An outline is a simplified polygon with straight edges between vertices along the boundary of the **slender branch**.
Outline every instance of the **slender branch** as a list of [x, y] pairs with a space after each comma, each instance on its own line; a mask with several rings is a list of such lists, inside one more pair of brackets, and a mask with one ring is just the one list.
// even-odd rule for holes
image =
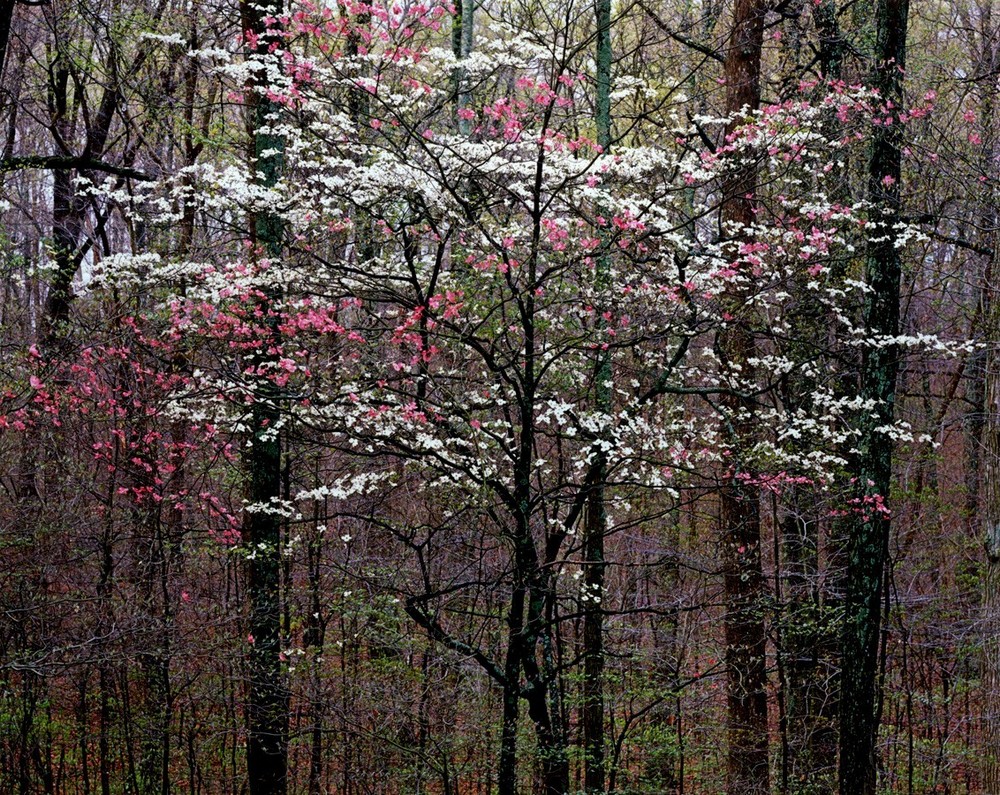
[[502, 669], [491, 660], [480, 650], [452, 636], [433, 618], [417, 606], [415, 598], [411, 597], [405, 603], [404, 610], [418, 625], [424, 628], [433, 639], [445, 645], [455, 651], [474, 659], [492, 679], [502, 686], [506, 686], [507, 680]]
[[654, 23], [660, 30], [676, 41], [720, 63], [724, 63], [724, 56], [709, 46], [699, 42], [683, 34], [672, 29], [644, 2], [639, 2], [638, 5]]
[[70, 169], [98, 171], [125, 178], [129, 178], [141, 181], [153, 181], [154, 177], [141, 171], [129, 167], [117, 165], [89, 157], [71, 156], [55, 156], [31, 155], [29, 156], [18, 156], [0, 159], [0, 173], [29, 169], [59, 170]]

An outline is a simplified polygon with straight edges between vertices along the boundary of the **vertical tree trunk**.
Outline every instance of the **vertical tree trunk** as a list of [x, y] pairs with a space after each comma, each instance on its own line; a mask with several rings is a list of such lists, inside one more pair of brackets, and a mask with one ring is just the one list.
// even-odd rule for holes
[[311, 731], [309, 774], [307, 790], [308, 795], [321, 795], [324, 770], [324, 716], [322, 662], [326, 623], [324, 619], [321, 588], [322, 536], [315, 528], [314, 521], [313, 536], [307, 545], [307, 567], [309, 594], [309, 609], [303, 634], [303, 644], [309, 650], [311, 662], [310, 671], [310, 693], [309, 710], [312, 722]]
[[507, 617], [508, 631], [507, 647], [504, 664], [504, 684], [502, 698], [502, 719], [498, 771], [498, 795], [517, 795], [517, 736], [520, 702], [521, 638], [523, 627], [525, 590], [522, 583], [515, 582]]
[[[550, 708], [550, 688], [557, 686], [546, 667], [543, 649], [552, 628], [546, 626], [547, 607], [552, 598], [551, 567], [542, 564], [533, 534], [533, 525], [536, 495], [533, 488], [536, 445], [535, 427], [538, 384], [535, 315], [535, 287], [538, 277], [539, 260], [533, 255], [526, 265], [528, 282], [521, 310], [524, 334], [520, 398], [518, 402], [519, 428], [517, 455], [513, 470], [512, 542], [514, 557], [514, 589], [511, 603], [508, 660], [506, 665], [505, 712], [508, 689], [517, 689], [527, 702], [528, 714], [534, 725], [542, 769], [542, 788], [545, 795], [561, 795], [569, 791], [569, 766], [564, 732]], [[541, 234], [541, 194], [536, 189], [533, 231], [535, 251]], [[517, 663], [524, 675], [524, 686], [520, 687]], [[543, 660], [539, 665], [538, 654], [541, 645]], [[509, 729], [505, 715], [505, 730]]]
[[141, 727], [139, 772], [140, 792], [144, 795], [166, 795], [169, 791], [170, 722], [171, 700], [168, 649], [158, 649], [152, 653], [141, 657], [142, 671], [146, 692], [144, 723]]
[[[739, 451], [756, 432], [752, 418], [754, 407], [751, 399], [729, 395], [723, 399], [732, 431], [730, 442], [734, 448], [733, 467], [720, 495], [720, 519], [722, 530], [724, 584], [726, 597], [725, 636], [727, 679], [728, 727], [727, 795], [768, 795], [769, 786], [766, 642], [762, 602], [764, 583], [761, 564], [759, 490], [739, 480]], [[760, 73], [764, 19], [769, 5], [762, 0], [737, 0], [725, 65], [727, 115], [731, 117], [727, 132], [731, 132], [742, 121], [738, 115], [745, 109], [755, 110], [760, 105]], [[758, 173], [755, 165], [745, 165], [725, 184], [722, 211], [723, 235], [745, 239], [745, 229], [755, 222], [754, 207]], [[736, 310], [737, 319], [719, 336], [719, 347], [724, 363], [746, 376], [752, 375], [749, 362], [757, 347], [747, 319], [739, 319], [740, 311]], [[729, 295], [738, 304], [741, 296]]]
[[812, 13], [819, 40], [818, 57], [821, 74], [826, 80], [835, 81], [841, 78], [846, 45], [840, 30], [837, 15], [838, 11], [835, 0], [819, 0], [813, 6]]
[[981, 763], [983, 792], [1000, 792], [1000, 692], [1000, 470], [1000, 420], [996, 417], [1000, 409], [1000, 377], [995, 359], [991, 364], [988, 376], [988, 419], [983, 437], [985, 464], [983, 517], [985, 536], [986, 560], [982, 586], [983, 636], [983, 669], [982, 682], [984, 701], [982, 720], [983, 732], [983, 753]]
[[[874, 406], [861, 417], [858, 445], [855, 516], [849, 529], [847, 587], [842, 656], [840, 795], [873, 795], [876, 784], [876, 741], [881, 701], [877, 683], [881, 626], [890, 525], [887, 512], [881, 509], [889, 496], [892, 458], [892, 437], [884, 429], [892, 425], [899, 353], [895, 344], [871, 344], [863, 351], [860, 397]], [[897, 117], [901, 106], [908, 0], [878, 0], [875, 24], [875, 57], [871, 82], [888, 105], [894, 122], [874, 127], [869, 169], [869, 197], [872, 215], [866, 257], [868, 289], [863, 322], [868, 340], [898, 335], [901, 261], [892, 228], [900, 208], [900, 190], [902, 126]]]
[[[980, 766], [982, 789], [986, 793], [1000, 792], [1000, 623], [1000, 350], [1000, 310], [996, 283], [1000, 258], [1000, 216], [998, 192], [992, 181], [981, 197], [980, 222], [986, 232], [990, 251], [983, 264], [984, 273], [979, 291], [978, 324], [974, 321], [969, 333], [972, 338], [982, 337], [988, 345], [972, 354], [967, 368], [968, 382], [965, 398], [970, 407], [964, 423], [966, 440], [966, 511], [971, 537], [982, 537], [985, 555], [981, 576], [982, 644], [982, 707], [978, 721], [982, 728]], [[980, 158], [981, 175], [990, 175], [994, 170], [1000, 142], [997, 131], [997, 107], [994, 86], [987, 81], [980, 89], [978, 123], [983, 142]], [[979, 44], [978, 73], [994, 74], [1000, 61], [1000, 42], [984, 35]], [[984, 6], [983, 30], [993, 32], [992, 5]]]
[[1000, 306], [996, 292], [996, 247], [1000, 242], [995, 216], [992, 220], [994, 255], [986, 270], [981, 301], [984, 320], [984, 336], [989, 346], [984, 357], [981, 389], [982, 405], [982, 418], [978, 425], [978, 435], [972, 446], [981, 445], [978, 456], [982, 476], [978, 520], [981, 526], [985, 552], [984, 570], [982, 576], [982, 684], [983, 704], [981, 723], [983, 729], [981, 767], [983, 792], [1000, 792], [1000, 350]]
[[[52, 243], [55, 268], [48, 292], [39, 338], [45, 343], [51, 343], [67, 318], [71, 299], [72, 280], [76, 270], [74, 264], [76, 249], [82, 229], [79, 203], [73, 187], [74, 174], [68, 169], [54, 169], [53, 174], [52, 213]], [[71, 128], [69, 100], [69, 70], [58, 50], [51, 68], [48, 88], [49, 100], [52, 111], [51, 127], [54, 138], [61, 142], [72, 142], [74, 132]]]
[[[474, 43], [474, 17], [477, 0], [460, 0], [456, 4], [456, 11], [453, 22], [452, 43], [454, 55], [461, 61], [467, 59], [472, 52]], [[471, 89], [468, 73], [464, 66], [460, 66], [455, 70], [456, 112], [464, 110], [471, 104]], [[471, 120], [465, 118], [460, 114], [458, 118], [458, 129], [462, 135], [469, 135], [472, 128]]]
[[112, 684], [113, 679], [110, 668], [110, 655], [107, 644], [107, 638], [114, 633], [114, 618], [111, 597], [114, 578], [113, 525], [110, 519], [106, 524], [100, 542], [100, 551], [101, 563], [96, 592], [97, 596], [98, 624], [101, 640], [97, 646], [98, 664], [98, 689], [99, 707], [98, 726], [99, 776], [101, 795], [111, 795], [111, 756]]
[[3, 75], [13, 18], [13, 12], [15, 4], [15, 0], [0, 0], [0, 77], [4, 76]]
[[[248, 483], [247, 502], [262, 509], [247, 512], [243, 530], [243, 542], [252, 553], [247, 560], [247, 596], [249, 604], [249, 670], [247, 768], [250, 795], [284, 795], [287, 787], [288, 727], [288, 696], [280, 659], [281, 639], [281, 524], [279, 516], [270, 509], [282, 496], [282, 475], [279, 427], [280, 410], [278, 390], [264, 378], [258, 384], [251, 413], [251, 438], [243, 459]], [[283, 168], [284, 140], [267, 129], [280, 114], [280, 107], [257, 90], [259, 78], [249, 88], [249, 106], [252, 140], [252, 162], [259, 183], [266, 188], [276, 186]], [[263, 256], [273, 261], [282, 255], [283, 223], [274, 211], [259, 211], [251, 220], [251, 239]], [[246, 0], [241, 1], [243, 31], [253, 31], [259, 36], [256, 56], [267, 57], [272, 37], [267, 35], [261, 7]], [[279, 297], [276, 290], [269, 290], [260, 300], [269, 338], [258, 350], [255, 365], [263, 365], [271, 356], [266, 349], [278, 343], [280, 334], [272, 307]], [[281, 16], [281, 8], [272, 7], [268, 13]]]
[[[588, 484], [589, 492], [583, 542], [583, 552], [585, 561], [584, 578], [587, 599], [584, 604], [584, 670], [582, 714], [584, 745], [584, 788], [587, 793], [602, 793], [605, 787], [603, 605], [605, 568], [604, 545], [607, 521], [605, 498], [607, 474], [607, 457], [602, 445], [596, 452]], [[611, 4], [610, 0], [596, 0], [596, 113], [597, 143], [606, 153], [611, 145]], [[611, 377], [612, 373], [610, 352], [599, 347], [594, 372], [595, 407], [599, 413], [609, 414], [612, 407]], [[608, 241], [604, 240], [596, 265], [595, 290], [598, 300], [602, 300], [608, 290], [610, 279], [610, 257]]]
[[90, 716], [87, 696], [90, 684], [90, 677], [88, 667], [84, 665], [82, 674], [77, 686], [78, 698], [76, 706], [76, 725], [80, 771], [80, 787], [83, 795], [90, 795], [91, 789], [89, 742], [89, 734]]
[[[93, 178], [93, 174], [87, 171], [56, 167], [53, 171], [52, 214], [53, 257], [55, 266], [42, 321], [40, 338], [43, 343], [53, 343], [67, 320], [73, 297], [72, 283], [84, 254], [79, 247], [84, 236], [88, 199], [76, 192], [75, 182], [78, 177]], [[74, 155], [70, 148], [76, 136], [75, 117], [79, 111], [79, 86], [75, 87], [74, 102], [70, 101], [71, 70], [66, 55], [60, 50], [64, 46], [56, 33], [55, 57], [51, 66], [48, 95], [51, 111], [50, 129], [59, 155]], [[103, 68], [108, 80], [101, 93], [99, 103], [93, 116], [83, 112], [85, 141], [81, 157], [85, 159], [102, 159], [111, 136], [112, 125], [121, 102], [121, 92], [118, 79], [120, 66], [116, 47], [112, 46]], [[132, 69], [138, 69], [146, 56], [143, 52], [131, 64]]]

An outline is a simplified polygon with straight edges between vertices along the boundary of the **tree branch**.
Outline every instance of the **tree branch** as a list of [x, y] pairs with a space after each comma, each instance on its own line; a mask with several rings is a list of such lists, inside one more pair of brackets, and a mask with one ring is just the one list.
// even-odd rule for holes
[[53, 156], [31, 155], [5, 158], [0, 159], [0, 173], [29, 169], [59, 170], [70, 169], [98, 171], [125, 178], [129, 178], [141, 181], [153, 181], [153, 177], [141, 171], [128, 167], [112, 164], [101, 160], [88, 157], [72, 156]]
[[659, 29], [670, 37], [682, 44], [693, 49], [714, 60], [720, 63], [724, 63], [724, 56], [709, 46], [696, 41], [688, 37], [683, 34], [673, 30], [644, 2], [639, 2], [638, 5], [649, 17]]

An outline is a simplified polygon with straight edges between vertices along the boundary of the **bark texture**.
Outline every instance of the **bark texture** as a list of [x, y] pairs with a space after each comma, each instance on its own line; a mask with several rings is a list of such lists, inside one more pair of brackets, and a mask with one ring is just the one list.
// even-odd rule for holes
[[[587, 515], [584, 530], [584, 555], [586, 562], [584, 582], [587, 592], [584, 616], [584, 687], [582, 713], [585, 758], [584, 773], [584, 787], [587, 793], [601, 793], [605, 788], [604, 715], [604, 696], [603, 601], [605, 570], [604, 540], [607, 527], [606, 495], [607, 465], [606, 455], [602, 447], [596, 454], [589, 485]], [[606, 152], [611, 146], [611, 0], [598, 0], [596, 7], [597, 44], [596, 51], [596, 114], [597, 142]], [[599, 412], [611, 412], [611, 357], [608, 351], [600, 350], [597, 356], [594, 373], [595, 405]], [[595, 286], [598, 297], [607, 292], [610, 275], [610, 255], [605, 241], [596, 267]]]
[[890, 492], [893, 441], [886, 429], [893, 424], [897, 374], [899, 369], [897, 345], [873, 342], [899, 334], [901, 258], [892, 228], [899, 215], [902, 125], [897, 118], [902, 99], [908, 0], [879, 0], [876, 10], [874, 60], [871, 83], [881, 94], [893, 123], [875, 126], [869, 165], [869, 200], [873, 209], [866, 258], [868, 289], [863, 320], [866, 340], [873, 341], [864, 352], [859, 395], [873, 407], [861, 417], [858, 447], [854, 518], [849, 529], [847, 587], [842, 656], [840, 791], [842, 795], [872, 795], [876, 786], [876, 739], [881, 709], [881, 694], [878, 687], [880, 641], [890, 526], [886, 503]]
[[[755, 432], [752, 399], [735, 394], [725, 396], [722, 403], [728, 416], [734, 458], [720, 495], [720, 511], [726, 603], [725, 630], [728, 718], [728, 751], [726, 792], [730, 795], [767, 795], [769, 788], [766, 640], [763, 610], [764, 583], [761, 565], [759, 497], [757, 488], [736, 477], [747, 473], [739, 451]], [[736, 0], [729, 46], [725, 59], [726, 107], [731, 120], [727, 132], [731, 132], [741, 123], [743, 111], [756, 109], [760, 103], [760, 73], [765, 15], [769, 6], [761, 0]], [[722, 212], [722, 235], [734, 243], [732, 256], [735, 261], [736, 242], [746, 239], [746, 230], [755, 220], [754, 206], [758, 174], [755, 164], [749, 163], [741, 167], [725, 185]], [[718, 344], [723, 364], [750, 376], [750, 361], [756, 350], [754, 335], [744, 312], [737, 308], [743, 301], [738, 289], [728, 296], [734, 307], [734, 322], [720, 334]]]
[[[288, 739], [288, 694], [280, 659], [282, 630], [281, 597], [281, 522], [276, 512], [266, 509], [247, 512], [242, 537], [249, 553], [247, 564], [247, 595], [249, 606], [249, 690], [247, 702], [247, 770], [250, 795], [284, 795], [287, 789]], [[268, 381], [260, 381], [251, 413], [251, 437], [244, 461], [248, 481], [247, 496], [250, 505], [270, 506], [282, 497], [282, 471], [279, 427], [280, 415], [280, 394]], [[252, 159], [260, 185], [270, 188], [277, 184], [283, 169], [284, 139], [268, 131], [280, 113], [279, 106], [251, 88], [249, 103], [252, 144]], [[276, 261], [282, 253], [284, 231], [280, 217], [272, 211], [259, 211], [250, 219], [251, 237], [260, 256]], [[241, 5], [243, 31], [253, 31], [259, 36], [256, 56], [266, 56], [271, 41], [261, 8], [245, 0]], [[271, 306], [280, 296], [276, 293], [266, 293], [259, 299], [269, 343], [279, 343], [279, 333]], [[255, 365], [264, 365], [270, 344], [262, 344]], [[281, 7], [268, 11], [275, 16], [281, 15]]]

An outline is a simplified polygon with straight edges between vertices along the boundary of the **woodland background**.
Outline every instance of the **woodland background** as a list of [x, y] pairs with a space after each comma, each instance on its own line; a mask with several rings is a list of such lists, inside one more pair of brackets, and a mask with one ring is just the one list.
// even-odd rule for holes
[[0, 5], [0, 269], [0, 792], [25, 793], [310, 793], [983, 793], [1000, 792], [1000, 307], [995, 299], [1000, 197], [1000, 14], [989, 0], [762, 0], [325, 3], [259, 6], [237, 0], [1, 0]]

